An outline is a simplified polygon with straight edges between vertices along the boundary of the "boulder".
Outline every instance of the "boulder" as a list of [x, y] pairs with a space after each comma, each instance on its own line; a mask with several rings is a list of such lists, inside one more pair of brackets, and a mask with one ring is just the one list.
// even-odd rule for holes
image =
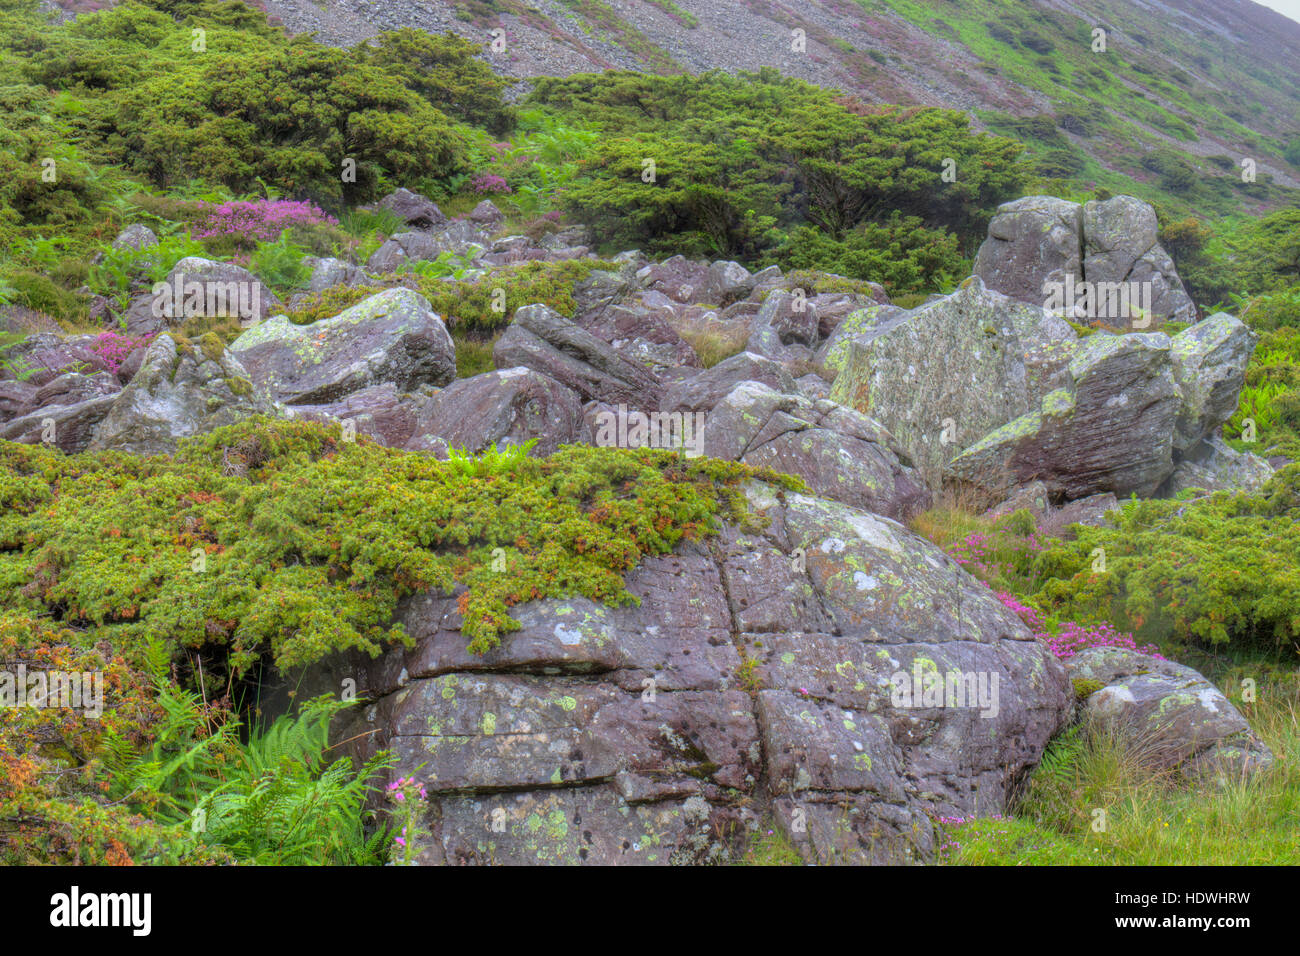
[[1087, 648], [1064, 662], [1071, 680], [1101, 685], [1085, 698], [1081, 720], [1089, 730], [1113, 733], [1134, 748], [1134, 755], [1149, 767], [1165, 770], [1179, 768], [1191, 774], [1226, 774], [1229, 779], [1272, 765], [1273, 756], [1230, 701], [1214, 685], [1191, 667], [1119, 647]]
[[42, 407], [10, 420], [0, 428], [0, 439], [27, 444], [50, 444], [68, 454], [76, 454], [90, 447], [97, 427], [117, 401], [117, 394], [107, 394], [71, 404]]
[[1251, 453], [1234, 451], [1220, 436], [1211, 436], [1184, 453], [1160, 491], [1160, 495], [1171, 497], [1193, 488], [1206, 492], [1227, 491], [1241, 491], [1252, 493], [1259, 491], [1274, 474], [1274, 469], [1268, 460]]
[[577, 323], [604, 341], [620, 353], [642, 365], [655, 369], [679, 368], [683, 367], [700, 368], [700, 362], [696, 352], [664, 318], [662, 312], [654, 312], [638, 306], [611, 305], [579, 316]]
[[1185, 453], [1215, 431], [1235, 413], [1245, 381], [1245, 371], [1259, 338], [1238, 319], [1221, 311], [1171, 337], [1171, 354], [1173, 373], [1182, 398], [1173, 439], [1176, 453]]
[[468, 654], [454, 595], [424, 594], [403, 600], [396, 615], [413, 642], [374, 659], [358, 655], [317, 672], [316, 684], [287, 676], [302, 694], [350, 676], [368, 702], [336, 736], [358, 758], [389, 747], [398, 758], [393, 776], [414, 776], [429, 793], [425, 837], [413, 846], [422, 864], [509, 863], [665, 864], [733, 861], [771, 819], [811, 863], [906, 863], [934, 857], [933, 815], [998, 815], [1073, 706], [1064, 669], [1026, 627], [941, 550], [888, 519], [845, 505], [750, 484], [744, 493], [766, 528], [751, 532], [728, 526], [708, 545], [685, 542], [672, 554], [645, 557], [626, 577], [637, 603], [611, 607], [581, 598], [534, 601], [510, 609], [519, 626], [484, 656]]
[[[1153, 329], [1164, 321], [1193, 322], [1196, 309], [1178, 277], [1171, 258], [1157, 242], [1158, 223], [1152, 206], [1128, 195], [1080, 204], [1045, 196], [1030, 196], [1002, 205], [990, 223], [988, 237], [977, 253], [973, 271], [992, 289], [1022, 301], [1052, 308], [1082, 321], [1100, 320], [1120, 330]], [[1129, 295], [1129, 308], [1122, 308], [1122, 295]]]
[[248, 270], [234, 264], [197, 257], [186, 257], [176, 264], [165, 279], [148, 292], [134, 298], [125, 315], [126, 331], [132, 335], [155, 333], [171, 326], [181, 325], [189, 318], [237, 318], [243, 326], [260, 322], [281, 308], [282, 304], [274, 292]]
[[1161, 333], [1114, 335], [1098, 332], [1080, 342], [1068, 366], [1069, 383], [1044, 396], [1036, 409], [996, 429], [959, 453], [947, 466], [946, 476], [996, 502], [1007, 497], [1015, 486], [1039, 479], [1054, 498], [1074, 499], [1101, 493], [1152, 495], [1173, 470], [1172, 435], [1180, 397], [1171, 372], [1169, 337]]
[[1082, 278], [1082, 207], [1076, 203], [1048, 196], [1029, 196], [1001, 205], [989, 224], [988, 237], [977, 252], [972, 273], [980, 277], [988, 288], [1024, 302], [1043, 304], [1046, 296], [1044, 285], [1048, 283], [1065, 283], [1068, 277]]
[[[39, 388], [67, 373], [91, 373], [109, 371], [109, 366], [102, 356], [92, 350], [93, 337], [88, 336], [69, 338], [51, 332], [42, 332], [29, 336], [6, 351], [5, 358], [10, 364], [23, 366], [28, 370], [23, 380], [26, 384]], [[13, 380], [16, 376], [7, 368], [0, 366], [0, 380]]]
[[818, 401], [780, 392], [758, 382], [743, 382], [712, 408], [705, 421], [703, 453], [711, 457], [724, 458], [795, 475], [803, 479], [815, 495], [857, 506], [897, 520], [906, 520], [930, 505], [930, 493], [886, 430], [866, 416], [828, 401]]
[[[1157, 242], [1158, 224], [1154, 207], [1131, 196], [1117, 196], [1105, 201], [1089, 201], [1082, 208], [1083, 253], [1082, 274], [1095, 289], [1100, 284], [1130, 283], [1137, 289], [1145, 307], [1148, 300], [1152, 319], [1157, 323], [1165, 321], [1190, 322], [1196, 319], [1196, 309], [1176, 272], [1172, 259]], [[1145, 329], [1149, 325], [1140, 318], [1132, 327]]]
[[140, 455], [165, 454], [175, 450], [178, 441], [259, 415], [274, 415], [277, 410], [264, 389], [253, 382], [245, 369], [211, 332], [195, 343], [162, 334], [151, 343], [139, 371], [117, 397], [95, 432], [92, 449], [114, 449]]
[[157, 245], [158, 241], [157, 235], [149, 228], [143, 224], [135, 223], [124, 228], [112, 242], [112, 249], [120, 251], [126, 249], [138, 251]]
[[446, 217], [434, 203], [422, 195], [403, 188], [400, 188], [378, 202], [378, 206], [391, 211], [407, 224], [417, 229], [427, 229], [446, 222]]
[[481, 225], [494, 227], [505, 220], [505, 214], [490, 200], [484, 199], [472, 210], [468, 217], [471, 221]]
[[617, 349], [569, 319], [565, 318], [544, 305], [534, 304], [518, 309], [511, 323], [498, 340], [493, 351], [493, 360], [499, 370], [522, 366], [540, 372], [579, 394], [585, 401], [596, 400], [653, 408], [662, 387], [655, 375], [644, 367], [623, 357]]
[[231, 344], [231, 350], [248, 371], [254, 383], [267, 389], [277, 401], [287, 404], [323, 404], [372, 385], [389, 383], [401, 390], [411, 390], [422, 384], [444, 385], [455, 379], [455, 347], [441, 318], [433, 312], [426, 298], [407, 288], [394, 288], [372, 295], [334, 317], [299, 327], [281, 315], [248, 330]]
[[[907, 310], [888, 304], [872, 304], [852, 311], [842, 317], [827, 333], [826, 339], [819, 347], [815, 356], [816, 362], [830, 372], [838, 374], [843, 369], [850, 350], [850, 342], [864, 336], [864, 344], [870, 341], [876, 328], [907, 315]], [[821, 313], [819, 308], [818, 315], [820, 321]]]
[[[645, 265], [636, 274], [645, 289], [663, 294], [675, 302], [685, 304], [707, 301], [704, 297], [710, 267], [704, 263], [690, 261], [681, 256], [674, 256], [660, 263]], [[710, 303], [717, 306], [722, 303]]]
[[777, 362], [749, 352], [743, 352], [726, 359], [712, 367], [671, 386], [664, 394], [663, 407], [669, 411], [708, 411], [743, 382], [755, 382], [767, 385], [782, 393], [797, 393], [798, 387], [790, 374]]
[[34, 410], [37, 406], [33, 403], [38, 390], [38, 386], [26, 381], [8, 380], [0, 382], [0, 422], [5, 422]]
[[1033, 516], [1038, 533], [1048, 537], [1065, 538], [1071, 537], [1067, 530], [1071, 524], [1098, 526], [1108, 524], [1108, 514], [1120, 506], [1115, 494], [1107, 493], [1088, 496], [1056, 506], [1052, 504], [1050, 493], [1043, 482], [1036, 480], [1015, 490], [1007, 500], [985, 512], [983, 518], [994, 521], [1020, 510], [1026, 510]]
[[875, 323], [848, 340], [842, 368], [832, 386], [831, 399], [874, 417], [896, 437], [910, 457], [928, 473], [939, 470], [968, 442], [1031, 411], [1062, 380], [1077, 337], [1063, 320], [1039, 307], [1029, 306], [986, 288], [978, 277], [971, 277], [952, 295], [902, 314], [882, 311], [864, 322]]
[[817, 342], [820, 318], [816, 308], [803, 298], [782, 290], [771, 292], [762, 304], [752, 323], [746, 351], [779, 361], [788, 361], [792, 351], [787, 346], [812, 346]]
[[307, 293], [318, 293], [337, 286], [349, 286], [353, 287], [365, 284], [366, 276], [362, 269], [352, 264], [336, 258], [304, 257], [303, 264], [312, 270], [307, 289]]
[[736, 262], [719, 260], [710, 265], [699, 293], [702, 300], [720, 306], [726, 305], [747, 296], [754, 288], [755, 278], [745, 267]]
[[404, 444], [407, 449], [429, 451], [445, 459], [450, 448], [465, 449], [475, 454], [491, 448], [499, 450], [537, 440], [534, 455], [551, 455], [560, 445], [579, 441], [583, 433], [583, 409], [577, 393], [542, 373], [523, 367], [514, 367], [478, 375], [455, 382], [430, 397], [418, 410], [411, 436]]
[[285, 412], [293, 417], [326, 423], [351, 422], [357, 434], [362, 434], [387, 447], [404, 448], [414, 432], [417, 414], [422, 404], [428, 400], [429, 395], [404, 393], [391, 383], [383, 383], [352, 392], [331, 403], [316, 405], [302, 405], [288, 406]]

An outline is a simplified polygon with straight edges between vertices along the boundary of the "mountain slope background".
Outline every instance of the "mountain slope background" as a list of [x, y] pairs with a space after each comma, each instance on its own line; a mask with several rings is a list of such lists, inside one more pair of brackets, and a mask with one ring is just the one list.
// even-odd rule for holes
[[[500, 74], [521, 78], [627, 68], [661, 73], [752, 70], [766, 65], [821, 86], [841, 88], [868, 102], [940, 106], [965, 110], [981, 128], [1020, 138], [1045, 175], [1184, 204], [1201, 213], [1259, 212], [1294, 200], [1266, 186], [1300, 187], [1300, 25], [1258, 4], [1236, 0], [1186, 0], [1177, 4], [1127, 0], [967, 0], [924, 3], [907, 0], [806, 0], [795, 4], [763, 0], [462, 0], [432, 3], [412, 0], [266, 0], [265, 10], [293, 32], [315, 31], [323, 43], [350, 45], [401, 25], [454, 33], [485, 44], [485, 57]], [[1241, 163], [1253, 160], [1258, 182], [1242, 183]], [[1215, 185], [1208, 195], [1186, 196], [1195, 181]], [[492, 29], [504, 30], [505, 50], [491, 50]], [[1105, 30], [1106, 52], [1093, 52], [1096, 29]], [[803, 29], [806, 48], [798, 50], [794, 31]]]

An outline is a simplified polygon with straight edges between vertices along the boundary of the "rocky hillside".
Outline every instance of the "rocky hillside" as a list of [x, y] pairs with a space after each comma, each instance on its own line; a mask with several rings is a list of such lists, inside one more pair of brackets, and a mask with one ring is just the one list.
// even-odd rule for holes
[[[325, 0], [266, 0], [265, 9], [292, 31], [315, 31], [324, 42], [350, 45], [400, 25], [454, 32], [483, 45], [494, 70], [518, 78], [609, 69], [699, 72], [715, 68], [731, 72], [769, 66], [814, 83], [854, 93], [868, 102], [941, 106], [966, 110], [984, 127], [1025, 138], [1040, 158], [1078, 152], [1065, 174], [1124, 192], [1149, 181], [1159, 191], [1161, 173], [1142, 161], [1152, 150], [1166, 148], [1186, 157], [1201, 177], [1223, 176], [1226, 170], [1211, 157], [1229, 157], [1232, 175], [1244, 157], [1255, 159], [1258, 173], [1288, 187], [1300, 187], [1300, 150], [1283, 155], [1300, 130], [1300, 25], [1258, 4], [1193, 0], [1175, 5], [1103, 0], [1069, 3], [1058, 0], [967, 0], [929, 4], [898, 0], [808, 0], [804, 2], [671, 0]], [[1106, 52], [1093, 52], [1094, 29], [1106, 30]], [[504, 49], [491, 50], [492, 29], [504, 30]], [[1243, 208], [1260, 208], [1258, 197], [1242, 196]]]

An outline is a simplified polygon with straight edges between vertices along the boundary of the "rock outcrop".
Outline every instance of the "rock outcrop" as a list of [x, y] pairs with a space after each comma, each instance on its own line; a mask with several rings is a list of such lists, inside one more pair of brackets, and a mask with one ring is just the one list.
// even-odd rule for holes
[[298, 327], [281, 314], [245, 332], [231, 344], [231, 351], [245, 367], [255, 384], [268, 390], [274, 399], [285, 404], [323, 404], [369, 386], [387, 383], [405, 391], [426, 384], [443, 386], [455, 378], [455, 347], [445, 326], [423, 296], [402, 287], [372, 295], [335, 317]]
[[404, 601], [398, 615], [415, 644], [377, 659], [337, 659], [315, 670], [303, 687], [352, 677], [370, 703], [341, 734], [359, 756], [387, 746], [397, 754], [396, 775], [416, 777], [429, 792], [428, 839], [417, 847], [421, 863], [694, 863], [727, 861], [762, 826], [778, 825], [809, 861], [897, 863], [930, 859], [935, 847], [930, 815], [994, 814], [1005, 810], [1009, 795], [1072, 709], [1064, 668], [992, 594], [932, 545], [892, 521], [836, 502], [749, 486], [750, 506], [769, 522], [763, 532], [728, 527], [720, 537], [642, 562], [627, 578], [641, 605], [609, 608], [583, 599], [537, 601], [512, 610], [521, 627], [482, 658], [467, 653], [453, 596], [426, 595]]
[[1190, 667], [1126, 649], [1108, 647], [1087, 649], [1064, 661], [1075, 686], [1094, 687], [1084, 700], [1081, 720], [1089, 731], [1111, 733], [1131, 746], [1135, 757], [1155, 769], [1179, 769], [1192, 774], [1211, 773], [1230, 777], [1265, 768], [1273, 762], [1273, 754], [1252, 731], [1247, 721], [1216, 686]]
[[[1023, 301], [1056, 309], [1081, 321], [1096, 320], [1123, 330], [1154, 330], [1164, 321], [1193, 322], [1197, 311], [1177, 274], [1172, 260], [1157, 241], [1158, 223], [1152, 206], [1128, 195], [1080, 204], [1051, 197], [1033, 195], [1002, 205], [990, 223], [988, 238], [976, 254], [974, 273], [990, 288]], [[1122, 309], [1120, 295], [1127, 297], [1129, 307]]]

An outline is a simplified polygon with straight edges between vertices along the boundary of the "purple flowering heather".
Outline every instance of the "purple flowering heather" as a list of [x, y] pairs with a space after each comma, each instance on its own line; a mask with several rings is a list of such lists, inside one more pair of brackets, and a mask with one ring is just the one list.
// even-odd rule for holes
[[278, 239], [283, 230], [295, 226], [322, 224], [338, 224], [336, 220], [309, 201], [277, 200], [259, 200], [250, 202], [238, 201], [208, 206], [205, 217], [197, 226], [193, 234], [198, 239], [233, 237], [255, 241], [272, 241]]

